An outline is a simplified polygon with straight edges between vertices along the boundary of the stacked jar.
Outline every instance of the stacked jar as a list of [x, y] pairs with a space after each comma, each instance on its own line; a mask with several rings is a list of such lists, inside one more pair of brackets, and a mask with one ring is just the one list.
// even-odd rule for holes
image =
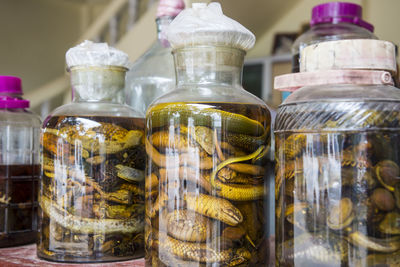
[[285, 75], [275, 79], [275, 89], [297, 89], [280, 107], [277, 115], [275, 135], [276, 139], [276, 266], [399, 266], [400, 260], [400, 120], [400, 90], [392, 86], [396, 70], [395, 52], [394, 45], [384, 41], [359, 39], [325, 42], [305, 48], [301, 55], [300, 73]]
[[177, 76], [177, 88], [153, 102], [146, 114], [146, 149], [148, 156], [146, 186], [146, 226], [145, 230], [146, 264], [150, 266], [204, 266], [237, 265], [245, 266], [266, 264], [268, 256], [268, 245], [265, 231], [266, 217], [266, 172], [271, 169], [270, 148], [271, 115], [264, 102], [244, 90], [241, 85], [241, 74], [245, 52], [253, 46], [255, 41], [254, 35], [240, 24], [224, 15], [218, 2], [209, 4], [196, 4], [180, 13], [168, 28], [167, 36], [172, 46]]
[[0, 76], [0, 247], [5, 247], [26, 244], [35, 242], [37, 234], [37, 207], [38, 209], [37, 194], [40, 169], [39, 160], [39, 139], [41, 122], [39, 117], [28, 110], [29, 105], [29, 101], [22, 99], [22, 93], [21, 79], [17, 77], [7, 76]]
[[86, 41], [80, 45], [69, 50], [66, 56], [70, 74], [73, 93], [72, 103], [59, 107], [48, 116], [43, 125], [42, 138], [42, 174], [40, 186], [40, 200], [38, 256], [45, 259], [66, 262], [99, 262], [131, 259], [143, 256], [144, 206], [145, 149], [144, 144], [144, 119], [142, 114], [123, 104], [123, 95], [128, 59], [126, 54], [105, 44]]
[[[349, 39], [378, 39], [373, 33], [375, 27], [362, 19], [362, 7], [354, 3], [340, 2], [329, 2], [313, 6], [310, 24], [311, 28], [299, 36], [295, 41], [292, 47], [292, 72], [295, 73], [299, 72], [299, 64], [301, 52], [306, 46], [326, 41]], [[283, 101], [291, 93], [285, 90], [282, 94]]]

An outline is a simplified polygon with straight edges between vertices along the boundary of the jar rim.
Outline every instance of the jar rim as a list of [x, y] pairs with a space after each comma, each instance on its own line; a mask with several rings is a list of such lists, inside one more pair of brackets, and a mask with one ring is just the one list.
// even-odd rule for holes
[[69, 72], [83, 70], [106, 70], [115, 71], [126, 72], [130, 69], [123, 66], [109, 65], [75, 65], [77, 66], [73, 66], [66, 69], [68, 73]]

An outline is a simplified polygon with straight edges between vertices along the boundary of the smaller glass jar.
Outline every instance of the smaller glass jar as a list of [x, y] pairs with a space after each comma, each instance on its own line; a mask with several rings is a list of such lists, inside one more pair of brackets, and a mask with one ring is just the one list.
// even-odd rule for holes
[[21, 98], [22, 94], [21, 80], [17, 77], [5, 76], [0, 76], [0, 247], [6, 247], [32, 243], [36, 241], [37, 219], [37, 209], [38, 205], [37, 198], [38, 184], [40, 168], [39, 163], [39, 138], [41, 121], [39, 117], [28, 110], [29, 102]]
[[[44, 120], [42, 136], [42, 174], [40, 186], [40, 229], [37, 252], [39, 257], [49, 260], [65, 262], [100, 262], [124, 260], [142, 257], [144, 253], [143, 242], [144, 220], [144, 171], [145, 165], [144, 132], [144, 119], [142, 114], [123, 104], [123, 92], [126, 68], [122, 64], [115, 66], [100, 64], [104, 61], [114, 63], [127, 55], [120, 51], [110, 48], [105, 44], [95, 44], [87, 42], [73, 49], [69, 57], [75, 56], [80, 65], [69, 64], [73, 94], [72, 103], [59, 107]], [[87, 61], [96, 63], [92, 65], [82, 65], [80, 57], [87, 57], [89, 53], [94, 57]], [[80, 49], [84, 51], [83, 55], [79, 55]]]
[[312, 10], [312, 17], [310, 23], [311, 28], [296, 39], [292, 47], [292, 72], [294, 73], [299, 72], [299, 65], [300, 53], [306, 46], [325, 41], [329, 41], [345, 39], [377, 39], [377, 37], [373, 34], [374, 26], [362, 20], [362, 7], [354, 3], [336, 2], [330, 2], [315, 6]]

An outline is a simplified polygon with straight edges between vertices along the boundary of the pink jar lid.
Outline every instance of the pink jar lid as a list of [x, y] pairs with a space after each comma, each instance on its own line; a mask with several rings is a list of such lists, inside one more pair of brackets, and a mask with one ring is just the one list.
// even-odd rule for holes
[[23, 92], [22, 90], [21, 79], [17, 77], [11, 76], [0, 76], [0, 108], [28, 108], [29, 106], [29, 101], [17, 97], [9, 96], [12, 95], [18, 95], [22, 96]]
[[157, 18], [165, 16], [175, 17], [176, 16], [185, 8], [185, 5], [183, 0], [160, 0], [157, 11]]

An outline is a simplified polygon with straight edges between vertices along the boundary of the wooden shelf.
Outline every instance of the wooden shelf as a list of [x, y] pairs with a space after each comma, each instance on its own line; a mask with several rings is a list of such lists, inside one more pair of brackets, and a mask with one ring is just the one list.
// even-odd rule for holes
[[145, 267], [144, 259], [140, 259], [128, 261], [114, 262], [109, 263], [83, 264], [69, 264], [57, 263], [43, 260], [39, 259], [36, 255], [36, 247], [35, 243], [30, 245], [22, 246], [17, 247], [5, 248], [0, 249], [0, 266], [5, 267], [12, 267], [17, 266], [19, 267], [32, 266], [53, 267], [51, 266], [74, 267], [80, 266], [99, 267]]

